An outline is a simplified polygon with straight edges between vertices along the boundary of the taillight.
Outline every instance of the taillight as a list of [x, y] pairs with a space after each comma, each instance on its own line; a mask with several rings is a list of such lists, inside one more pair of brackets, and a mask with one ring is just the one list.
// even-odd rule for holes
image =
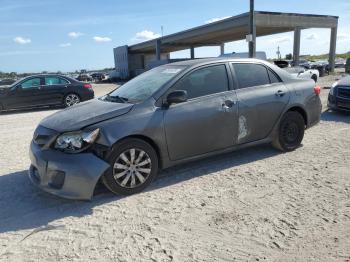
[[314, 88], [314, 92], [316, 95], [320, 95], [321, 91], [321, 87], [319, 86], [315, 86]]
[[91, 89], [92, 89], [92, 85], [90, 84], [84, 84], [84, 88]]

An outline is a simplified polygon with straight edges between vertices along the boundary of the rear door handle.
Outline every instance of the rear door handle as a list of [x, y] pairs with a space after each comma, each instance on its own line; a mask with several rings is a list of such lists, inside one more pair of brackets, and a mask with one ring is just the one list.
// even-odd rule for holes
[[285, 92], [281, 90], [278, 90], [275, 94], [276, 96], [280, 96], [281, 97], [285, 95]]

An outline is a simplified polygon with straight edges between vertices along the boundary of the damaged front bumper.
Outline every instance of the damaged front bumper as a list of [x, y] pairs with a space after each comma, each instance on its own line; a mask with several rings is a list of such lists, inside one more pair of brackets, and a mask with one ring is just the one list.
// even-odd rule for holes
[[102, 174], [108, 169], [110, 165], [93, 154], [91, 153], [68, 154], [58, 151], [50, 149], [43, 149], [32, 141], [30, 148], [30, 153], [31, 165], [29, 169], [29, 177], [33, 183], [43, 190], [50, 193], [64, 198], [80, 200], [90, 200], [92, 199], [95, 187]]

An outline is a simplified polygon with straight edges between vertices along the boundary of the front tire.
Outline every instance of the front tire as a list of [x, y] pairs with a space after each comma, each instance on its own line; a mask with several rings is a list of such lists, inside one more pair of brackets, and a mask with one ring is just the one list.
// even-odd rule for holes
[[312, 75], [311, 79], [313, 79], [315, 83], [317, 83], [317, 79], [318, 81], [317, 76], [318, 75]]
[[287, 152], [292, 151], [299, 147], [303, 139], [304, 135], [305, 128], [305, 124], [303, 116], [299, 113], [294, 111], [288, 111], [282, 118], [279, 127], [278, 134], [273, 142], [273, 146], [278, 149], [282, 151]]
[[129, 195], [141, 192], [151, 183], [158, 173], [158, 157], [156, 152], [152, 146], [143, 140], [134, 138], [130, 138], [117, 143], [107, 157], [107, 160], [111, 166], [102, 177], [102, 182], [109, 190], [115, 194]]

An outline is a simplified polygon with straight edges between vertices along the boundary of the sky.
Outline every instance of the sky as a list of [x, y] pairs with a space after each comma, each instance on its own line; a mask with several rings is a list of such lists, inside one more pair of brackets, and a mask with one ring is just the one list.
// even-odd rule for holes
[[[120, 45], [132, 44], [159, 37], [163, 26], [164, 35], [170, 34], [249, 11], [249, 0], [222, 0], [218, 1], [208, 0], [145, 0], [141, 1], [131, 0], [126, 1], [112, 0], [0, 0], [0, 71], [9, 72], [73, 71], [83, 69], [91, 70], [114, 67], [113, 48]], [[261, 11], [291, 12], [298, 13], [333, 15], [339, 16], [337, 54], [350, 51], [350, 15], [350, 0], [318, 0], [314, 1], [296, 0], [291, 1], [271, 0], [255, 0], [255, 9]], [[302, 31], [301, 54], [320, 54], [329, 52], [330, 29], [308, 29]], [[288, 53], [292, 53], [293, 33], [284, 33], [271, 36], [257, 37], [257, 51], [265, 51], [270, 59], [275, 57], [278, 45], [283, 56]], [[244, 40], [225, 44], [225, 52], [248, 52], [248, 47]], [[202, 47], [195, 50], [196, 57], [219, 56], [219, 47]], [[190, 57], [189, 49], [171, 54], [171, 58]]]

